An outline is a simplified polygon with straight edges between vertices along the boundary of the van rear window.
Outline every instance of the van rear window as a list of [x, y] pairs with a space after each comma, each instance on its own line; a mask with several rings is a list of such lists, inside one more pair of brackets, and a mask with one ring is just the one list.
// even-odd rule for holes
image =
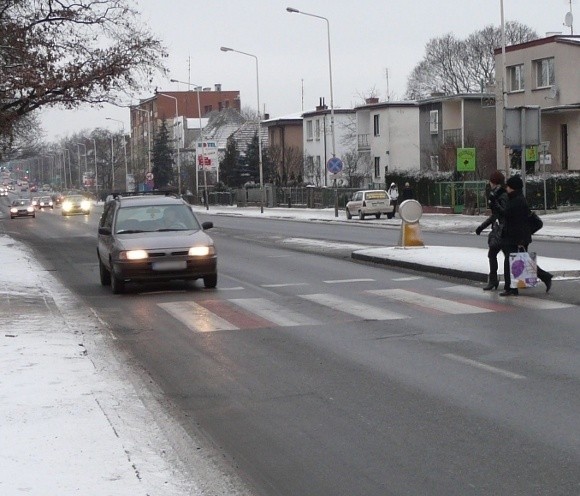
[[377, 192], [372, 192], [366, 193], [366, 199], [370, 200], [374, 200], [387, 199], [387, 193], [383, 191], [379, 191]]

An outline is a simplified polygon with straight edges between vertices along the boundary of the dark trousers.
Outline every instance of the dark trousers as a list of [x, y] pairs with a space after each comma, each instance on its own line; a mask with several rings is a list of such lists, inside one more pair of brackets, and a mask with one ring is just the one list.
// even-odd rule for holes
[[493, 282], [498, 280], [498, 269], [499, 265], [498, 262], [497, 257], [501, 250], [500, 248], [492, 248], [490, 247], [488, 251], [489, 267], [489, 282]]
[[[511, 283], [511, 276], [509, 258], [509, 254], [512, 253], [518, 252], [518, 246], [514, 245], [503, 247], [502, 251], [504, 255], [504, 289], [509, 291]], [[537, 275], [540, 280], [545, 283], [548, 281], [551, 276], [551, 274], [545, 271], [538, 266], [537, 267]], [[525, 248], [526, 252], [528, 247], [526, 244]]]

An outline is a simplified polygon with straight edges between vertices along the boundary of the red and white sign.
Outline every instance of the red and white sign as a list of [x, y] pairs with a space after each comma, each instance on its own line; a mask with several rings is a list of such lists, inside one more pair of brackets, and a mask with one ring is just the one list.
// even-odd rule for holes
[[205, 141], [201, 142], [196, 142], [196, 150], [197, 162], [198, 170], [217, 171], [218, 167], [218, 147], [216, 141]]

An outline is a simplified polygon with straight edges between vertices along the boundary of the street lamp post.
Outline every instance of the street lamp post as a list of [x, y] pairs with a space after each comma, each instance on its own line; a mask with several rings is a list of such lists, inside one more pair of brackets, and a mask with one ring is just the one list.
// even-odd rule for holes
[[[175, 82], [185, 84], [196, 87], [197, 99], [198, 113], [200, 133], [200, 140], [202, 159], [202, 165], [204, 177], [204, 194], [205, 200], [206, 210], [209, 210], [209, 201], [207, 187], [207, 177], [205, 163], [205, 156], [202, 127], [201, 109], [200, 100], [200, 93], [199, 89], [200, 85], [196, 85], [192, 83], [187, 83], [175, 79], [171, 79], [171, 82]], [[198, 175], [197, 148], [195, 155], [196, 155], [194, 163], [195, 163], [196, 172], [195, 176], [196, 180], [196, 196], [199, 197]]]
[[234, 52], [254, 58], [256, 65], [256, 85], [257, 89], [258, 123], [258, 135], [259, 157], [260, 192], [260, 210], [262, 214], [264, 210], [264, 198], [263, 175], [262, 147], [261, 130], [261, 115], [259, 91], [259, 75], [258, 60], [257, 56], [249, 53], [222, 46], [220, 50], [224, 52]]
[[94, 158], [95, 172], [95, 191], [97, 199], [98, 200], [99, 189], [98, 184], [98, 173], [97, 160], [97, 156], [96, 139], [94, 138], [92, 139], [93, 143]]
[[[329, 21], [326, 17], [302, 11], [288, 6], [286, 9], [288, 13], [296, 13], [324, 20], [327, 26], [328, 61], [329, 69], [330, 95], [331, 117], [331, 121], [332, 153], [333, 158], [336, 157], [335, 129], [334, 118], [333, 88], [332, 73], [331, 43], [330, 38], [330, 26]], [[335, 193], [335, 217], [338, 217], [338, 195], [336, 187], [336, 178], [334, 179]]]
[[[77, 146], [77, 153], [79, 169], [79, 177], [81, 176], [80, 153], [80, 148], [78, 147], [82, 146], [84, 147], [85, 167], [85, 175], [87, 172], [86, 153], [87, 149], [85, 144], [83, 143], [75, 143]], [[84, 183], [81, 182], [81, 186], [84, 186]]]
[[177, 153], [177, 160], [178, 182], [178, 194], [181, 195], [181, 175], [180, 152], [180, 143], [179, 136], [177, 131], [178, 119], [179, 119], [178, 112], [178, 100], [176, 97], [162, 93], [156, 93], [156, 95], [163, 96], [175, 100], [175, 119], [174, 136], [174, 140], [176, 145]]
[[148, 167], [147, 171], [151, 172], [151, 128], [150, 113], [148, 110], [142, 109], [136, 107], [132, 107], [132, 110], [134, 110], [138, 112], [143, 112], [146, 114], [147, 118], [147, 125], [148, 145]]
[[124, 122], [120, 120], [108, 117], [106, 117], [106, 120], [109, 120], [114, 121], [120, 123], [122, 127], [123, 145], [124, 154], [125, 172], [125, 191], [129, 190], [128, 185], [128, 164], [127, 159], [126, 144], [124, 126]]

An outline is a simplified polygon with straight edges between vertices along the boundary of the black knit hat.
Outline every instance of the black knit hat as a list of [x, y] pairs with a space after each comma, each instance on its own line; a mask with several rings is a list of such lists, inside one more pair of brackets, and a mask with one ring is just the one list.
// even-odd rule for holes
[[511, 189], [516, 190], [522, 190], [523, 188], [523, 182], [520, 176], [518, 175], [514, 175], [509, 178], [506, 182], [506, 186], [509, 186]]

